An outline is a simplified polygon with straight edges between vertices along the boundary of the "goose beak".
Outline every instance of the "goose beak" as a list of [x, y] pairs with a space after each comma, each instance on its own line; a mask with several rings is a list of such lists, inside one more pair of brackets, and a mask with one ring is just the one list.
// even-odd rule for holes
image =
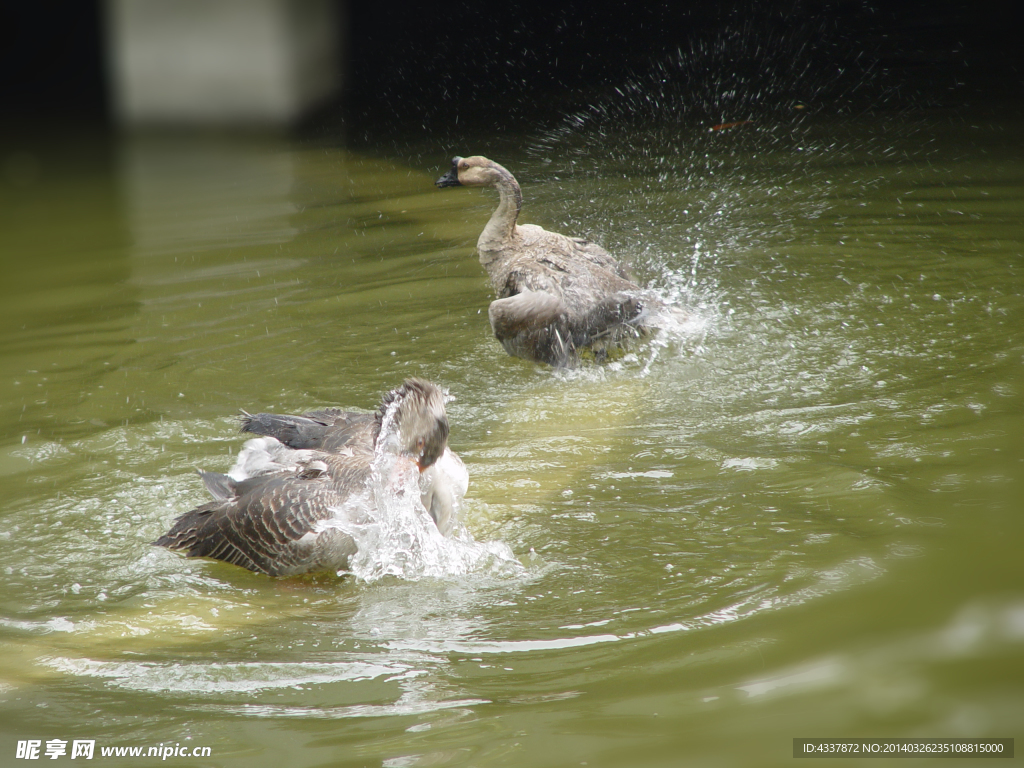
[[458, 178], [458, 164], [462, 158], [457, 156], [452, 161], [452, 166], [450, 170], [440, 178], [436, 180], [435, 185], [439, 188], [443, 188], [453, 186], [460, 186], [461, 184]]

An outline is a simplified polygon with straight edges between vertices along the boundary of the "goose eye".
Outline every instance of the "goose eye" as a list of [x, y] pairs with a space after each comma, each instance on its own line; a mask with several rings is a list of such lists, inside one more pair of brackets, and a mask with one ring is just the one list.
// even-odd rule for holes
[[421, 437], [417, 439], [416, 444], [418, 452], [422, 455], [425, 445], [425, 439]]

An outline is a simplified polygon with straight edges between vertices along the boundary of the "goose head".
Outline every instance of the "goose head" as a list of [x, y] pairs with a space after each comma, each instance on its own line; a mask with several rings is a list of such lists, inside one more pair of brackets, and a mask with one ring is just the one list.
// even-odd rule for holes
[[500, 181], [512, 175], [498, 164], [483, 156], [461, 157], [457, 156], [452, 159], [452, 165], [450, 170], [436, 181], [435, 185], [440, 188], [455, 186], [494, 186]]
[[380, 429], [376, 443], [396, 454], [413, 459], [421, 473], [435, 463], [445, 450], [449, 431], [449, 426], [444, 405], [444, 395], [441, 389], [430, 382], [421, 379], [411, 378], [384, 396], [378, 414]]

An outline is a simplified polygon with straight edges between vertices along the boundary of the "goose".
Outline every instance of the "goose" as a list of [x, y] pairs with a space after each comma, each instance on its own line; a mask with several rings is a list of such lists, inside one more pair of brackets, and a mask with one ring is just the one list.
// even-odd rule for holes
[[[498, 298], [490, 304], [488, 315], [494, 335], [510, 355], [559, 367], [570, 367], [579, 362], [581, 350], [589, 349], [597, 359], [604, 359], [610, 350], [624, 341], [644, 334], [649, 314], [641, 297], [644, 293], [625, 267], [600, 246], [585, 239], [565, 236], [534, 225], [517, 223], [523, 200], [519, 183], [507, 169], [484, 156], [455, 157], [450, 170], [435, 182], [438, 188], [457, 186], [494, 187], [501, 198], [477, 242], [479, 260], [488, 273]], [[660, 307], [660, 302], [649, 299], [645, 303]]]
[[384, 396], [375, 414], [352, 413], [333, 408], [294, 416], [263, 413], [243, 416], [242, 431], [260, 436], [247, 441], [228, 475], [199, 470], [204, 484], [214, 500], [181, 515], [153, 545], [184, 552], [189, 557], [212, 558], [272, 576], [289, 576], [312, 572], [345, 570], [357, 549], [356, 541], [339, 526], [328, 524], [342, 515], [355, 524], [365, 515], [346, 503], [362, 492], [372, 490], [375, 458], [387, 453], [417, 467], [422, 501], [441, 533], [448, 536], [455, 524], [457, 508], [468, 487], [468, 475], [460, 458], [446, 446], [449, 430], [442, 389], [430, 382], [412, 377]]

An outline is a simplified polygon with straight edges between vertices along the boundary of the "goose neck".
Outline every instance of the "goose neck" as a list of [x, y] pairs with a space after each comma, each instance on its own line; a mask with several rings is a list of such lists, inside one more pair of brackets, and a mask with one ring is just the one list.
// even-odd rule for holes
[[506, 246], [516, 237], [516, 223], [522, 207], [522, 193], [518, 183], [512, 174], [500, 166], [495, 166], [498, 172], [493, 186], [498, 190], [500, 199], [498, 205], [479, 238], [478, 247], [481, 252], [499, 250]]

